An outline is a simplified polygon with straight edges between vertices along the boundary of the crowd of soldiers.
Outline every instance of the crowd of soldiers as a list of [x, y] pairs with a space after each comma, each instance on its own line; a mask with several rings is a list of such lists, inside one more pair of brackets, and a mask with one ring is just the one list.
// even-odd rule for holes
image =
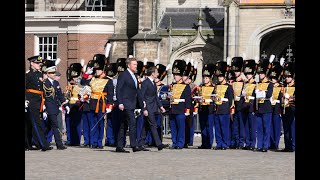
[[[63, 93], [58, 81], [54, 80], [58, 60], [43, 59], [39, 56], [29, 57], [30, 69], [26, 74], [26, 131], [25, 150], [53, 150], [47, 138], [49, 131], [53, 133], [57, 149], [62, 150], [68, 148], [65, 146], [76, 146], [102, 150], [104, 146], [116, 147], [116, 152], [128, 152], [123, 149], [126, 145], [126, 133], [129, 129], [130, 145], [134, 151], [149, 151], [146, 147], [155, 146], [160, 150], [164, 148], [175, 149], [183, 149], [193, 145], [195, 122], [196, 116], [198, 116], [201, 132], [201, 145], [197, 149], [213, 149], [217, 150], [238, 149], [266, 152], [272, 150], [287, 152], [295, 152], [295, 64], [289, 57], [286, 61], [283, 57], [279, 60], [272, 55], [268, 58], [255, 59], [244, 59], [240, 57], [227, 58], [227, 61], [203, 64], [202, 71], [202, 82], [199, 86], [194, 83], [197, 76], [197, 63], [192, 59], [178, 59], [166, 66], [157, 61], [151, 62], [146, 59], [140, 61], [131, 56], [127, 58], [120, 58], [114, 63], [110, 63], [104, 54], [96, 54], [85, 66], [83, 62], [69, 64], [67, 74], [68, 85]], [[121, 74], [126, 71], [132, 61], [136, 62], [136, 68], [132, 82], [138, 84], [137, 89], [142, 91], [142, 96], [133, 109], [135, 121], [123, 123], [126, 118], [120, 113], [128, 107], [123, 108], [122, 96], [118, 93], [126, 93], [127, 89], [123, 86]], [[162, 125], [164, 117], [168, 115], [172, 145], [162, 144], [163, 127]], [[63, 143], [57, 120], [59, 109], [64, 112], [67, 141]], [[171, 67], [173, 78], [173, 83], [167, 85], [162, 82]], [[279, 150], [279, 142], [281, 134], [281, 125], [283, 125], [285, 148]], [[148, 80], [157, 87], [154, 92], [146, 89]], [[154, 96], [158, 99], [154, 102], [145, 103]], [[43, 127], [43, 119], [48, 119], [49, 124]], [[149, 111], [152, 104], [156, 107], [154, 113]], [[217, 144], [213, 148], [214, 138]], [[258, 75], [259, 82], [255, 82]], [[82, 135], [84, 140], [81, 145]]]

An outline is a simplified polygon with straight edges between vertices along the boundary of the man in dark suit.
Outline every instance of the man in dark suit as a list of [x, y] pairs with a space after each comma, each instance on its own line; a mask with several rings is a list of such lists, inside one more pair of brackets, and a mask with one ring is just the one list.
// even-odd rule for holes
[[[54, 80], [56, 69], [56, 65], [60, 62], [56, 62], [51, 60], [47, 60], [47, 67], [45, 71], [48, 77], [45, 81], [43, 85], [44, 92], [45, 96], [45, 105], [48, 116], [48, 121], [49, 123], [47, 127], [46, 132], [50, 131], [52, 128], [52, 130], [56, 144], [58, 150], [62, 150], [66, 149], [66, 146], [64, 146], [62, 140], [58, 125], [57, 117], [59, 113], [59, 107], [67, 102], [63, 94], [60, 86], [58, 81]], [[67, 114], [69, 113], [70, 109], [68, 106], [66, 106]]]
[[120, 113], [120, 129], [118, 133], [117, 144], [116, 152], [124, 152], [128, 153], [130, 151], [125, 151], [123, 147], [123, 141], [125, 137], [125, 126], [129, 125], [130, 146], [132, 147], [133, 152], [144, 150], [144, 148], [138, 146], [136, 135], [136, 121], [134, 113], [137, 103], [138, 103], [140, 107], [146, 107], [142, 101], [141, 93], [138, 85], [138, 81], [134, 73], [136, 72], [137, 68], [137, 60], [134, 58], [129, 58], [126, 60], [127, 68], [124, 72], [120, 74], [117, 81], [116, 92], [116, 97], [118, 101]]
[[[157, 131], [157, 124], [155, 119], [155, 115], [158, 111], [159, 108], [163, 114], [165, 111], [157, 95], [157, 87], [154, 81], [154, 80], [159, 74], [157, 69], [156, 66], [152, 66], [147, 69], [147, 74], [146, 72], [147, 77], [142, 83], [141, 88], [141, 92], [143, 101], [146, 103], [146, 107], [144, 111], [143, 112], [144, 117], [147, 121], [149, 125], [152, 135], [155, 141], [155, 143], [158, 148], [158, 150], [162, 150], [164, 148], [169, 146], [167, 145], [163, 145], [159, 137], [160, 136]], [[139, 147], [143, 146], [145, 142], [146, 136], [146, 131], [145, 124], [142, 129], [141, 136], [139, 142]]]

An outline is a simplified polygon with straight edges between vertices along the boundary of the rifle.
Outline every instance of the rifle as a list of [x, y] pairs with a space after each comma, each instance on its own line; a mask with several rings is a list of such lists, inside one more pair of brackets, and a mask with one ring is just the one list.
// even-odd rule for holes
[[286, 105], [288, 104], [288, 100], [285, 96], [285, 94], [288, 90], [288, 85], [287, 83], [286, 89], [284, 93], [284, 105], [283, 114], [285, 114]]

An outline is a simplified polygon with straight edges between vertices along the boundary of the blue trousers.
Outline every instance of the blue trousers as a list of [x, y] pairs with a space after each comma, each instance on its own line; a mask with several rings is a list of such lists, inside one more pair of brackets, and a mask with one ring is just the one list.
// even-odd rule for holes
[[282, 118], [284, 134], [284, 137], [285, 149], [287, 149], [295, 151], [295, 119], [294, 112], [290, 111], [287, 111], [288, 107], [286, 110], [286, 114], [283, 115]]
[[[112, 113], [111, 118], [111, 122], [113, 131], [113, 135], [115, 140], [115, 146], [117, 143], [118, 135], [120, 128], [120, 121], [119, 117], [120, 111], [118, 107], [119, 106], [114, 106], [114, 108], [111, 113]], [[124, 138], [123, 147], [125, 146], [126, 142], [126, 138]], [[125, 133], [127, 129], [127, 128], [126, 126], [125, 129]]]
[[264, 148], [262, 149], [267, 149], [269, 148], [270, 136], [270, 130], [272, 115], [272, 113], [256, 113], [255, 116], [257, 124], [257, 148], [259, 149]]
[[236, 147], [243, 147], [245, 143], [245, 129], [244, 124], [242, 118], [242, 112], [240, 111], [236, 111], [234, 115], [233, 113], [233, 122], [230, 124], [232, 124], [231, 141], [230, 145]]
[[115, 144], [115, 140], [114, 135], [112, 123], [112, 117], [111, 117], [109, 117], [109, 115], [112, 116], [111, 112], [110, 114], [109, 112], [108, 117], [107, 115], [107, 121], [106, 134], [105, 145], [113, 145]]
[[194, 135], [194, 131], [195, 127], [194, 129], [195, 124], [194, 115], [192, 114], [190, 115], [191, 121], [191, 127], [188, 126], [186, 122], [185, 127], [185, 144], [191, 146], [193, 146]]
[[70, 134], [69, 132], [70, 138], [70, 145], [80, 145], [81, 137], [82, 133], [81, 135], [82, 128], [81, 125], [81, 120], [82, 112], [80, 111], [71, 111], [69, 115], [69, 123]]
[[84, 145], [91, 145], [90, 136], [90, 131], [92, 127], [90, 125], [90, 112], [88, 111], [83, 111], [82, 114], [82, 122], [84, 141]]
[[217, 146], [215, 147], [220, 148], [228, 148], [229, 131], [230, 125], [230, 114], [216, 114], [215, 117], [214, 121], [215, 131], [216, 140]]
[[213, 144], [214, 138], [214, 134], [213, 130], [214, 126], [214, 114], [202, 113], [200, 111], [199, 116], [199, 120], [201, 132], [201, 146], [204, 148], [211, 149]]
[[170, 117], [170, 121], [169, 123], [171, 131], [172, 143], [172, 147], [177, 147], [182, 148], [184, 147], [185, 137], [185, 118], [186, 118], [185, 114], [171, 114]]
[[142, 130], [144, 126], [145, 121], [144, 123], [144, 121], [143, 114], [140, 114], [136, 119], [136, 132], [137, 142], [139, 142], [141, 137]]
[[103, 147], [102, 142], [103, 137], [104, 133], [104, 119], [100, 120], [100, 118], [104, 118], [102, 117], [104, 113], [103, 114], [100, 110], [98, 113], [93, 112], [95, 111], [93, 109], [91, 112], [91, 121], [90, 119], [91, 124], [91, 128], [90, 132], [92, 145], [94, 146]]
[[245, 131], [245, 147], [249, 148], [250, 147], [255, 148], [256, 144], [256, 122], [255, 117], [253, 113], [254, 112], [242, 112], [242, 117], [244, 125]]
[[[157, 131], [160, 139], [162, 142], [162, 115], [160, 114], [156, 114], [155, 117], [156, 122], [157, 126]], [[156, 146], [155, 145], [155, 142], [151, 132], [150, 129], [151, 128], [148, 128], [145, 144], [152, 145]]]
[[269, 148], [272, 149], [277, 149], [279, 148], [279, 144], [281, 133], [281, 119], [280, 114], [272, 114], [272, 117], [270, 131], [270, 141]]
[[70, 125], [70, 115], [69, 114], [65, 114], [65, 122], [66, 128], [67, 140], [65, 144], [68, 145], [70, 145], [71, 138], [71, 134], [69, 133], [71, 132]]
[[[47, 142], [50, 143], [52, 142], [52, 135], [53, 137], [52, 129], [48, 129], [46, 134], [45, 135]], [[46, 130], [49, 125], [48, 118], [47, 119], [43, 121], [43, 129], [45, 129]]]

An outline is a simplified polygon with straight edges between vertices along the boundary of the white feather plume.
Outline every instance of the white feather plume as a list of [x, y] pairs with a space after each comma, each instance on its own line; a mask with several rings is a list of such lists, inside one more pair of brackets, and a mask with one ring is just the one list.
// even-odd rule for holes
[[197, 60], [194, 64], [194, 69], [197, 69], [198, 62]]
[[231, 57], [227, 57], [227, 65], [231, 66]]
[[168, 64], [166, 67], [166, 71], [167, 71], [171, 68], [171, 64]]
[[144, 58], [143, 61], [143, 65], [147, 65], [147, 63], [148, 59], [146, 58]]
[[110, 53], [111, 45], [112, 47], [111, 43], [107, 43], [106, 48], [104, 49], [106, 49], [105, 53], [105, 57], [108, 58]]
[[85, 60], [83, 59], [82, 60], [81, 58], [80, 63], [83, 68]]
[[187, 64], [190, 62], [190, 58], [188, 56], [185, 61], [186, 61], [186, 65]]
[[192, 66], [194, 66], [194, 59], [192, 58], [190, 59], [191, 65]]
[[47, 60], [51, 60], [51, 56], [47, 56]]
[[246, 53], [244, 51], [242, 54], [242, 58], [245, 59], [246, 59]]
[[55, 62], [56, 67], [61, 61], [60, 57], [59, 59], [58, 57], [56, 61]]
[[275, 58], [275, 55], [272, 54], [269, 59], [269, 63], [272, 63]]
[[154, 59], [154, 65], [155, 65], [159, 64], [159, 59]]
[[283, 66], [284, 64], [285, 58], [281, 57], [283, 58], [280, 58], [280, 65]]
[[82, 69], [82, 72], [85, 72], [87, 68], [87, 65], [84, 65]]
[[129, 55], [128, 58], [133, 58], [133, 55]]
[[254, 57], [256, 58], [254, 59], [257, 65], [259, 62], [259, 56], [258, 55]]

